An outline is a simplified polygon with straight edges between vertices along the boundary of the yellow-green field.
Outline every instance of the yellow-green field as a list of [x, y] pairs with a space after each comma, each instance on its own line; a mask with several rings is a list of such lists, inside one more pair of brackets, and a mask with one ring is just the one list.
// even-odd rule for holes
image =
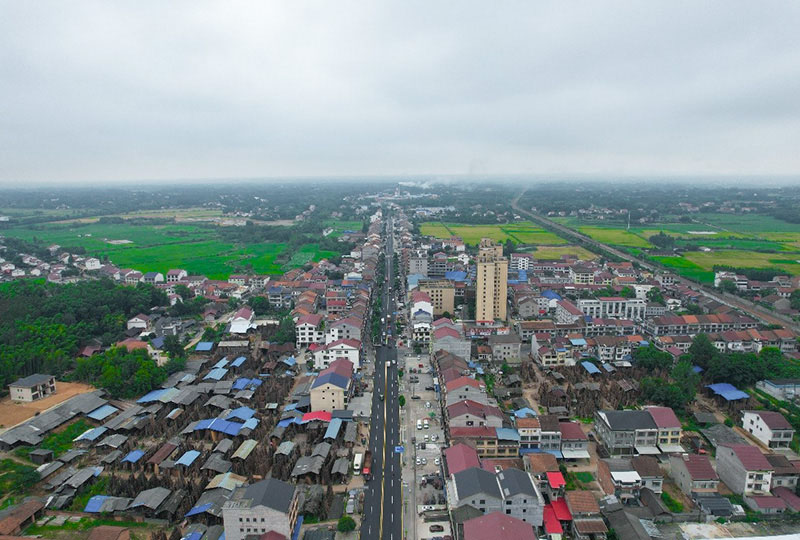
[[513, 242], [518, 244], [541, 245], [539, 244], [554, 245], [567, 244], [564, 239], [530, 222], [525, 221], [506, 224], [480, 225], [474, 225], [434, 222], [425, 222], [420, 225], [421, 234], [443, 239], [453, 236], [460, 236], [466, 244], [475, 245], [479, 243], [482, 238], [489, 238], [497, 242], [504, 242], [509, 239]]
[[600, 242], [614, 245], [630, 247], [648, 248], [652, 246], [646, 239], [631, 232], [621, 229], [590, 226], [583, 226], [578, 228], [580, 232]]
[[597, 258], [598, 255], [589, 251], [582, 247], [574, 245], [564, 245], [554, 246], [542, 245], [536, 247], [536, 250], [531, 252], [538, 258], [543, 259], [558, 259], [563, 255], [574, 255], [583, 260], [591, 260]]
[[733, 250], [722, 250], [709, 252], [685, 252], [682, 257], [709, 271], [716, 265], [747, 268], [762, 268], [773, 267], [782, 269], [789, 273], [794, 274], [800, 273], [800, 253], [764, 253], [751, 251]]

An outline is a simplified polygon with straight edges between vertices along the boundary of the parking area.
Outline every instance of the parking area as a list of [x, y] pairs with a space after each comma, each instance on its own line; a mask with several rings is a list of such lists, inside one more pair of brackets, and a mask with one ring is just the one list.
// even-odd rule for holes
[[441, 463], [442, 458], [441, 449], [446, 446], [442, 421], [442, 412], [435, 388], [428, 354], [416, 355], [403, 350], [399, 356], [404, 375], [401, 380], [401, 394], [405, 396], [406, 402], [402, 415], [404, 438], [406, 449], [404, 459], [404, 471], [405, 493], [408, 500], [406, 518], [407, 536], [417, 538], [429, 538], [449, 534], [449, 522], [444, 518], [434, 521], [425, 521], [420, 514], [421, 506], [429, 507], [435, 513], [439, 506], [444, 507], [445, 497]]

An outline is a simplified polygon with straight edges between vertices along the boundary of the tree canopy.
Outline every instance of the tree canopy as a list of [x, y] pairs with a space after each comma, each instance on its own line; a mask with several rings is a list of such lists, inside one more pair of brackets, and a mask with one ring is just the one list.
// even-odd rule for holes
[[109, 280], [90, 280], [64, 285], [18, 280], [0, 286], [0, 383], [5, 386], [20, 377], [40, 371], [59, 375], [71, 369], [80, 347], [96, 338], [106, 346], [114, 343], [123, 337], [127, 319], [141, 312], [147, 313], [152, 307], [167, 305], [166, 293], [150, 285], [142, 284], [135, 287], [122, 287]]
[[105, 352], [77, 360], [73, 378], [106, 389], [113, 398], [131, 398], [145, 394], [162, 383], [167, 378], [167, 368], [159, 367], [154, 360], [150, 358], [146, 350], [140, 349], [129, 351], [124, 347], [113, 347]]

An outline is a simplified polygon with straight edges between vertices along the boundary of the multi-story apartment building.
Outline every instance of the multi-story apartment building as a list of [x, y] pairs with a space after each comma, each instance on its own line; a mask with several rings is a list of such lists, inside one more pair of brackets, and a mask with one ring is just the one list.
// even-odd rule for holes
[[420, 281], [418, 284], [419, 291], [427, 293], [430, 298], [434, 316], [440, 316], [445, 313], [452, 314], [454, 310], [455, 289], [453, 283], [447, 280], [431, 280], [427, 281]]
[[492, 321], [496, 319], [505, 320], [507, 316], [507, 295], [508, 261], [502, 254], [502, 247], [489, 239], [485, 238], [480, 241], [478, 257], [476, 258], [477, 264], [476, 295], [476, 313], [475, 317], [477, 321]]

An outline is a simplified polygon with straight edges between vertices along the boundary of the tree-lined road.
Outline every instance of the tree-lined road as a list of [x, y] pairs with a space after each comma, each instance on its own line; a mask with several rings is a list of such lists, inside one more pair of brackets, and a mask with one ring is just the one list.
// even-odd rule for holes
[[[369, 481], [366, 493], [361, 534], [361, 539], [403, 540], [402, 506], [402, 482], [401, 455], [394, 450], [400, 443], [400, 431], [398, 399], [397, 352], [392, 338], [388, 338], [385, 345], [378, 344], [375, 350], [375, 367], [369, 448], [372, 453], [373, 478]], [[387, 232], [385, 250], [385, 278], [382, 290], [382, 316], [385, 323], [381, 330], [395, 327], [394, 312], [396, 308], [391, 288], [393, 282], [392, 257], [393, 253], [392, 222], [391, 217], [387, 223]]]

